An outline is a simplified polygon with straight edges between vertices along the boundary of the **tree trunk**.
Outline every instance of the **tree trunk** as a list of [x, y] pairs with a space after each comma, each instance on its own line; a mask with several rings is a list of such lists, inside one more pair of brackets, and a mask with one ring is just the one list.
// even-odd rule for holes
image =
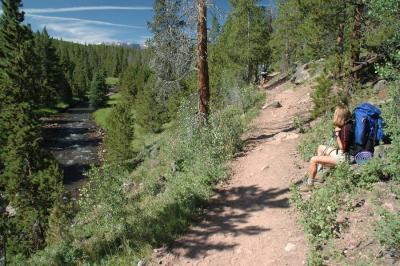
[[198, 6], [197, 29], [197, 37], [198, 41], [197, 48], [197, 57], [198, 79], [199, 103], [198, 110], [201, 117], [205, 120], [207, 120], [209, 113], [209, 102], [210, 94], [209, 81], [207, 51], [207, 11], [206, 0], [198, 0]]
[[[352, 68], [354, 68], [359, 64], [360, 58], [360, 50], [361, 30], [363, 19], [364, 12], [365, 8], [365, 4], [361, 2], [356, 4], [354, 12], [354, 24], [352, 33], [351, 52]], [[355, 81], [357, 78], [357, 74], [355, 71], [352, 76]]]

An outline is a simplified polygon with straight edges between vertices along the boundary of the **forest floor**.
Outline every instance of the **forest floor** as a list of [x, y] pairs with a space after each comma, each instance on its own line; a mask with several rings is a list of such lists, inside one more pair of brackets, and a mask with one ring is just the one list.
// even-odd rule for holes
[[[252, 130], [243, 136], [245, 147], [243, 151], [236, 155], [231, 164], [232, 174], [229, 180], [217, 188], [209, 206], [199, 221], [191, 227], [185, 235], [181, 237], [168, 247], [155, 250], [153, 262], [162, 265], [302, 265], [306, 263], [307, 249], [307, 242], [303, 232], [297, 222], [296, 210], [289, 203], [290, 192], [289, 187], [291, 183], [301, 179], [305, 172], [306, 163], [299, 158], [296, 147], [301, 137], [294, 127], [294, 120], [307, 120], [311, 106], [310, 93], [310, 86], [295, 86], [288, 82], [266, 92], [266, 103], [260, 114], [252, 123]], [[277, 101], [283, 106], [278, 108], [272, 104]]]

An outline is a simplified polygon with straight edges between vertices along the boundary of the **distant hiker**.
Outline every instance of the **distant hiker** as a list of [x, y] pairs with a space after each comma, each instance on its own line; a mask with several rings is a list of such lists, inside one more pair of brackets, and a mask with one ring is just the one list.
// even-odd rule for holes
[[353, 132], [353, 124], [351, 118], [351, 114], [347, 107], [337, 106], [335, 111], [333, 120], [333, 124], [335, 127], [334, 137], [336, 140], [338, 148], [322, 145], [319, 146], [317, 152], [317, 156], [312, 157], [310, 161], [309, 174], [306, 185], [300, 189], [303, 193], [309, 191], [313, 189], [315, 177], [316, 177], [318, 168], [322, 166], [333, 167], [346, 160], [346, 156], [349, 152], [351, 146], [353, 146], [354, 133]]

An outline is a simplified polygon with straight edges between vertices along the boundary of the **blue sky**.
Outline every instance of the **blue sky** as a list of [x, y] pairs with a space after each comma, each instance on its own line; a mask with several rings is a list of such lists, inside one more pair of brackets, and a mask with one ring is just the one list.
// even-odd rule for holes
[[[26, 13], [25, 22], [32, 25], [33, 30], [40, 30], [44, 27], [46, 27], [50, 35], [56, 38], [82, 43], [121, 42], [126, 42], [143, 44], [152, 35], [147, 28], [147, 22], [152, 20], [153, 14], [153, 0], [48, 0], [23, 0], [24, 10]], [[229, 10], [228, 0], [213, 0], [214, 4], [222, 10]], [[262, 0], [263, 4], [265, 5], [270, 1]]]

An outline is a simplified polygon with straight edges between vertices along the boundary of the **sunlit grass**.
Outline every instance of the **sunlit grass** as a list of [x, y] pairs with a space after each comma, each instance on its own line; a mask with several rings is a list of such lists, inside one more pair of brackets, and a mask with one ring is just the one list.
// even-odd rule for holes
[[106, 84], [110, 86], [114, 86], [118, 84], [119, 80], [119, 78], [112, 77], [108, 77], [107, 79], [106, 77]]
[[122, 96], [118, 93], [114, 94], [115, 95], [110, 96], [105, 107], [99, 109], [94, 112], [93, 116], [97, 125], [98, 125], [104, 129], [108, 127], [107, 126], [106, 120], [111, 111], [112, 106], [116, 105], [120, 99], [121, 97]]
[[40, 117], [42, 117], [54, 115], [67, 109], [71, 106], [70, 104], [62, 102], [59, 103], [52, 107], [45, 106], [37, 108], [37, 109], [33, 112]]

